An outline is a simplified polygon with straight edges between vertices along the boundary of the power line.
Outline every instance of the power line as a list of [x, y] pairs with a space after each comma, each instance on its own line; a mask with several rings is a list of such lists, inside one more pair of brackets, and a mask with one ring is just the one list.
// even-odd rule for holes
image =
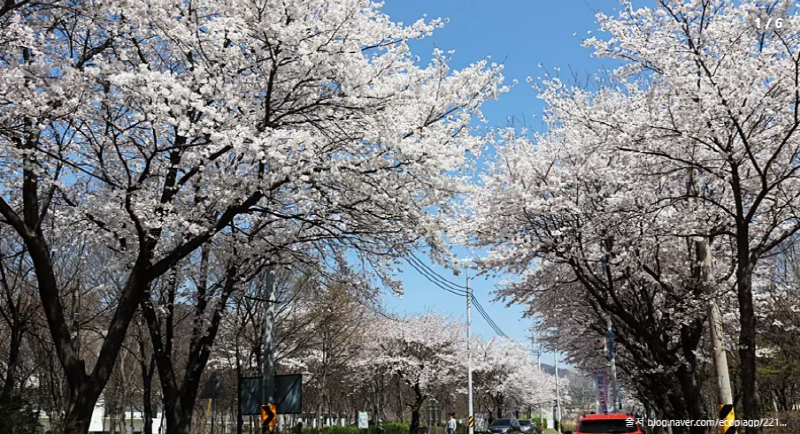
[[[431, 283], [444, 290], [458, 296], [467, 296], [466, 286], [463, 286], [450, 281], [425, 264], [418, 258], [412, 254], [405, 257], [409, 264]], [[509, 338], [496, 323], [487, 312], [472, 293], [470, 297], [476, 308], [479, 313], [493, 330], [498, 335], [505, 338]]]
[[473, 298], [473, 302], [476, 308], [479, 312], [489, 324], [500, 336], [506, 336], [499, 327], [491, 318], [482, 306], [474, 296]]
[[425, 264], [419, 259], [412, 255], [406, 258], [410, 265], [411, 265], [427, 278], [438, 286], [442, 287], [446, 286], [448, 291], [466, 296], [466, 287], [454, 283], [441, 276], [434, 270]]
[[422, 261], [412, 253], [411, 256], [417, 263], [426, 269], [431, 273], [435, 275], [439, 279], [443, 282], [452, 287], [457, 289], [464, 290], [468, 290], [467, 286], [461, 285], [457, 283], [452, 282], [441, 276], [436, 273], [436, 271]]
[[504, 333], [500, 327], [496, 324], [478, 301], [473, 294], [472, 299], [478, 311], [481, 315], [489, 324], [495, 331], [499, 335], [502, 337], [509, 338], [509, 336]]
[[[466, 291], [455, 289], [449, 288], [443, 284], [438, 281], [428, 273], [431, 273], [435, 275], [435, 272], [430, 271], [426, 271], [418, 265], [409, 257], [406, 257], [408, 263], [428, 280], [435, 285], [442, 289], [455, 295], [462, 296], [467, 296]], [[440, 276], [436, 275], [440, 279], [444, 279]]]

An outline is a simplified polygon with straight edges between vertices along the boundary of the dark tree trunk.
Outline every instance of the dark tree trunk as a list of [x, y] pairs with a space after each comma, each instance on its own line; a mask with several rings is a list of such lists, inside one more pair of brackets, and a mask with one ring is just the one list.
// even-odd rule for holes
[[[153, 434], [152, 427], [152, 420], [154, 414], [152, 404], [152, 378], [155, 371], [155, 361], [154, 356], [151, 355], [149, 364], [144, 361], [144, 357], [140, 362], [140, 365], [142, 373], [143, 387], [143, 434]], [[144, 355], [144, 345], [140, 340], [140, 350], [143, 357]]]
[[[700, 420], [709, 419], [705, 412], [700, 388], [696, 382], [696, 378], [693, 372], [685, 366], [681, 366], [676, 374], [680, 383], [683, 394], [683, 399], [685, 402], [685, 413], [687, 417], [683, 419]], [[694, 426], [687, 431], [692, 434], [704, 434], [709, 433], [710, 427]]]
[[415, 399], [411, 406], [411, 421], [409, 426], [409, 430], [410, 434], [415, 434], [420, 426], [420, 422], [421, 418], [420, 410], [426, 398], [422, 393], [419, 384], [414, 384], [412, 388], [415, 394]]
[[[0, 403], [7, 402], [10, 400], [16, 381], [16, 370], [19, 362], [20, 354], [20, 349], [22, 341], [23, 331], [22, 327], [17, 323], [12, 325], [11, 332], [9, 355], [6, 367], [6, 373], [2, 392], [0, 392]], [[17, 313], [16, 309], [13, 310], [12, 314], [16, 322]]]
[[[709, 419], [708, 415], [705, 410], [701, 386], [698, 381], [697, 363], [696, 350], [698, 347], [705, 329], [703, 320], [698, 319], [681, 327], [681, 334], [682, 350], [685, 362], [681, 364], [676, 373], [686, 405], [686, 416], [692, 420], [698, 420]], [[712, 427], [693, 426], [688, 430], [692, 434], [705, 434], [711, 431]]]
[[57, 428], [55, 432], [61, 434], [84, 434], [88, 433], [92, 414], [99, 395], [99, 391], [86, 388], [80, 388], [77, 393], [70, 393], [70, 402], [66, 409], [66, 413], [62, 422], [61, 426]]
[[[166, 431], [170, 434], [191, 434], [192, 408], [187, 409], [182, 406], [178, 399], [165, 399], [164, 406], [164, 412], [166, 424]], [[167, 396], [165, 392], [165, 397]]]
[[[37, 165], [32, 154], [26, 157], [22, 185], [22, 215], [18, 214], [0, 197], [0, 213], [23, 240], [34, 267], [39, 294], [51, 337], [70, 388], [70, 402], [66, 409], [63, 425], [56, 432], [82, 434], [88, 431], [89, 422], [95, 403], [110, 377], [129, 325], [143, 292], [145, 283], [142, 278], [143, 272], [149, 264], [152, 243], [143, 246], [131, 270], [126, 284], [119, 296], [116, 308], [97, 356], [97, 361], [91, 373], [87, 374], [84, 360], [73, 344], [70, 327], [67, 321], [49, 247], [41, 227], [47, 208], [41, 209], [38, 175], [31, 169]], [[34, 149], [33, 137], [28, 137], [23, 148]]]
[[[761, 415], [756, 376], [756, 317], [754, 312], [752, 292], [752, 269], [749, 259], [749, 250], [739, 254], [739, 263], [737, 267], [737, 292], [739, 304], [740, 323], [739, 352], [741, 370], [742, 392], [742, 411], [741, 420], [759, 420]], [[759, 427], [747, 426], [746, 434], [757, 434], [761, 431]], [[739, 250], [746, 250], [740, 247]]]
[[[753, 420], [760, 419], [761, 412], [759, 403], [756, 376], [756, 319], [754, 311], [752, 291], [752, 275], [754, 263], [756, 258], [752, 258], [749, 233], [753, 210], [745, 210], [739, 171], [739, 166], [731, 162], [731, 184], [736, 206], [736, 237], [737, 265], [736, 271], [737, 285], [737, 294], [740, 318], [739, 350], [741, 378], [742, 412], [736, 417], [743, 420]], [[749, 427], [745, 428], [747, 434], [760, 434], [760, 427]]]
[[[221, 297], [212, 314], [207, 329], [203, 321], [196, 321], [192, 336], [184, 374], [181, 382], [176, 378], [172, 355], [172, 341], [174, 337], [172, 323], [174, 313], [169, 306], [173, 306], [177, 281], [177, 275], [173, 273], [168, 290], [168, 312], [165, 331], [162, 335], [161, 321], [156, 314], [149, 290], [142, 299], [141, 310], [148, 324], [165, 405], [164, 410], [167, 432], [171, 434], [190, 434], [193, 409], [196, 401], [201, 379], [218, 331], [227, 300], [233, 290], [237, 275], [235, 267], [230, 267], [227, 271]], [[198, 288], [198, 301], [195, 314], [198, 319], [204, 315], [207, 304], [205, 289], [201, 283]]]

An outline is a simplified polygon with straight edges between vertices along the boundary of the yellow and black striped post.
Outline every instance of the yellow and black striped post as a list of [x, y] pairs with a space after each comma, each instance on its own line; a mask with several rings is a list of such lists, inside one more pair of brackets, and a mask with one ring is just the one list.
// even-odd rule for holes
[[261, 434], [271, 434], [275, 432], [276, 416], [277, 416], [276, 405], [261, 405]]
[[468, 421], [468, 427], [470, 427], [470, 428], [474, 427], [474, 418], [473, 416], [469, 416]]
[[719, 406], [719, 420], [724, 421], [718, 428], [719, 434], [736, 434], [737, 430], [734, 424], [735, 419], [734, 408], [733, 404], [724, 404]]

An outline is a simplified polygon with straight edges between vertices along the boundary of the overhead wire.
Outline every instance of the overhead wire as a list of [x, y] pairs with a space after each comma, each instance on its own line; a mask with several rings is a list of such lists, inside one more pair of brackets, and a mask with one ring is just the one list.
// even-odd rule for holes
[[430, 272], [422, 268], [409, 258], [407, 258], [409, 264], [421, 274], [428, 280], [435, 285], [442, 289], [455, 295], [462, 296], [466, 296], [467, 294], [465, 290], [461, 290], [457, 289], [449, 288], [444, 285], [436, 280], [428, 274]]
[[441, 276], [433, 269], [418, 258], [412, 253], [407, 259], [413, 260], [421, 267], [427, 270], [431, 274], [436, 277], [439, 281], [455, 290], [461, 291], [466, 293], [467, 287], [450, 281], [445, 278]]
[[[466, 297], [468, 288], [450, 281], [425, 264], [418, 258], [412, 254], [406, 256], [407, 262], [430, 282], [442, 289], [455, 295]], [[469, 295], [477, 311], [494, 331], [498, 335], [505, 338], [509, 338], [495, 322], [471, 291]]]
[[479, 302], [473, 295], [472, 300], [478, 312], [482, 316], [498, 335], [505, 338], [509, 338], [509, 336], [505, 334], [502, 330], [494, 321]]

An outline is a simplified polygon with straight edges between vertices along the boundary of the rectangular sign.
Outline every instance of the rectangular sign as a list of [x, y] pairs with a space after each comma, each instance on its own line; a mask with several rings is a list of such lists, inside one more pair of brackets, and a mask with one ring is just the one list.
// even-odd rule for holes
[[595, 369], [592, 373], [593, 380], [596, 397], [596, 412], [599, 414], [605, 413], [609, 411], [608, 398], [608, 375], [606, 369]]
[[[275, 390], [273, 396], [276, 402], [277, 413], [282, 414], [298, 414], [302, 412], [302, 376], [299, 374], [292, 374], [288, 375], [275, 375]], [[261, 389], [262, 379], [259, 377], [242, 378], [240, 400], [240, 404], [243, 415], [259, 415], [261, 412]]]
[[366, 412], [358, 412], [358, 428], [361, 429], [368, 429], [368, 413]]
[[275, 390], [274, 395], [277, 406], [277, 412], [280, 414], [297, 414], [302, 413], [302, 375], [298, 374], [289, 374], [285, 375], [275, 375]]
[[489, 413], [474, 413], [474, 431], [479, 433], [484, 432], [489, 432], [488, 425]]

